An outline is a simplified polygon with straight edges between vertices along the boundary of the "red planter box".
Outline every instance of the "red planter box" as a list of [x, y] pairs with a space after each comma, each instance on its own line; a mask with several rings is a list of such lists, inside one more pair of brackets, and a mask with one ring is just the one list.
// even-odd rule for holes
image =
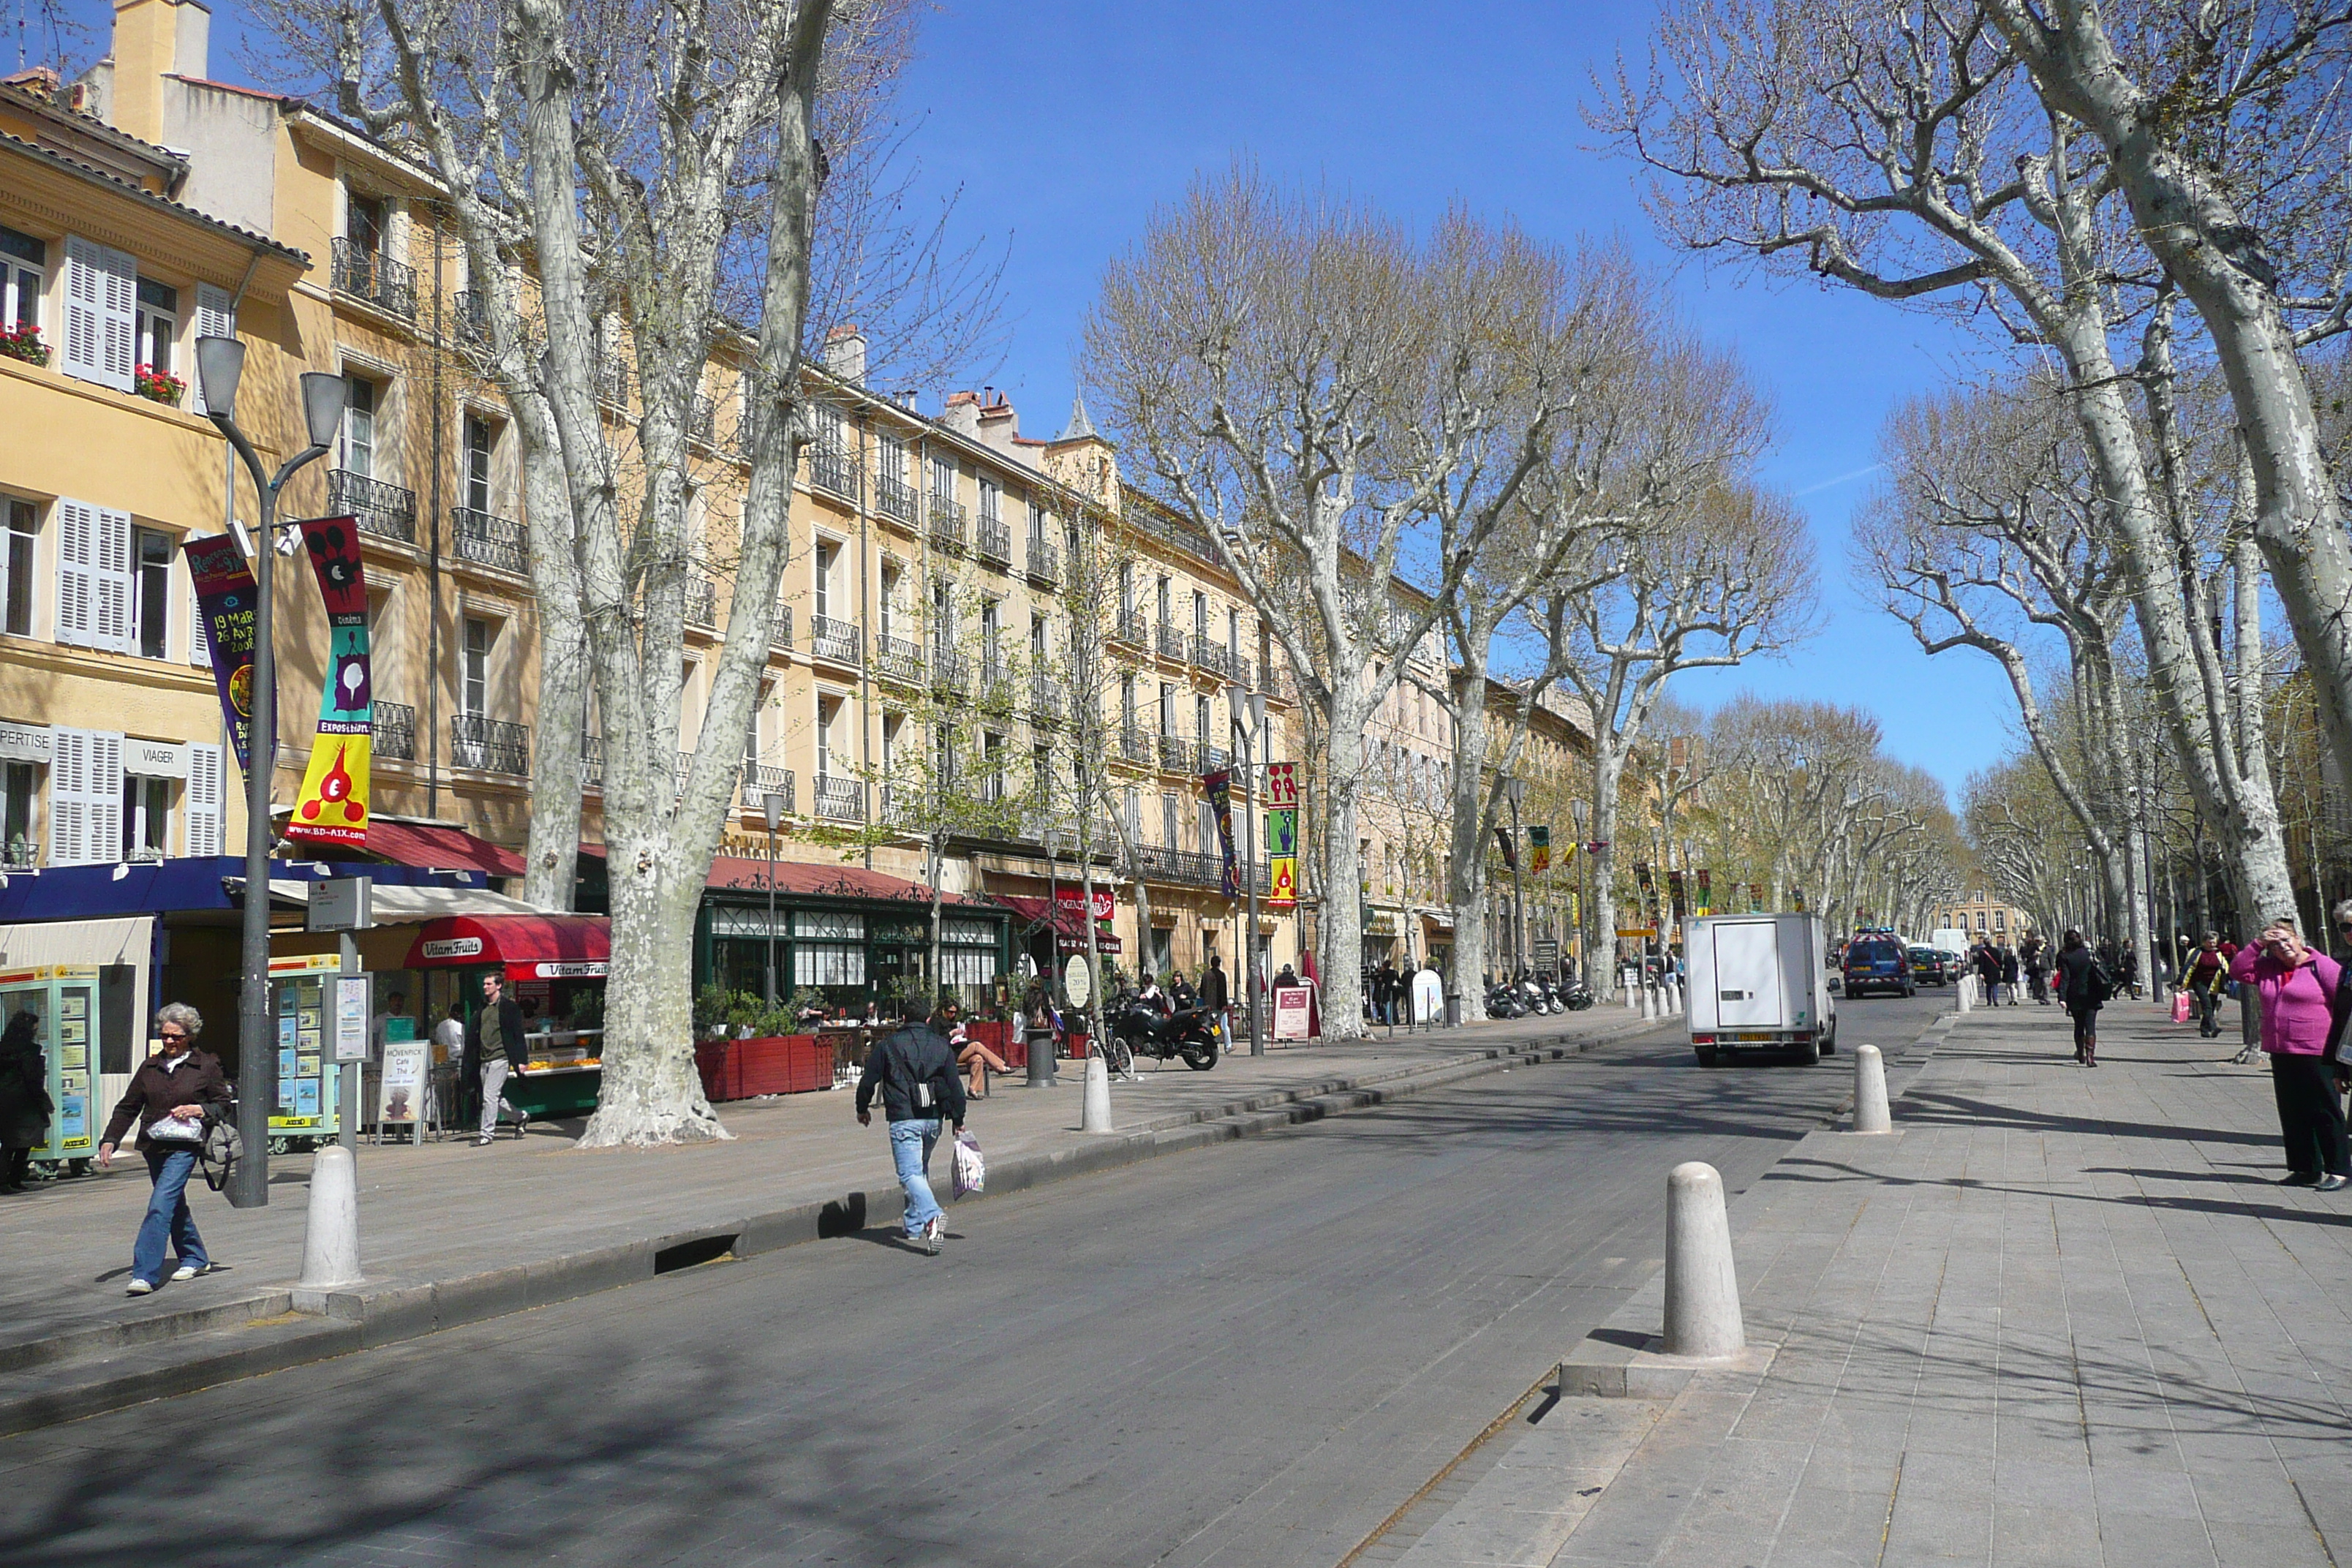
[[784, 1093], [808, 1092], [829, 1089], [834, 1081], [832, 1048], [811, 1036], [760, 1037], [709, 1042], [697, 1047], [697, 1063], [708, 1098], [715, 1102]]

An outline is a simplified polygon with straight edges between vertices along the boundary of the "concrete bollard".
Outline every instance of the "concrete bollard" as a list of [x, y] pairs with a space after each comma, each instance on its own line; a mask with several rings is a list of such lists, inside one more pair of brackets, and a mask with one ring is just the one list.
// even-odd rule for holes
[[1682, 984], [1677, 980], [1669, 980], [1667, 985], [1671, 1016], [1683, 1016], [1685, 1009], [1685, 1000]]
[[316, 1152], [310, 1181], [301, 1274], [296, 1287], [298, 1290], [328, 1290], [362, 1281], [357, 1213], [355, 1158], [351, 1151], [331, 1143]]
[[1640, 1010], [1642, 1018], [1645, 1021], [1654, 1020], [1658, 1016], [1654, 990], [1645, 983], [1640, 988]]
[[1087, 1133], [1109, 1133], [1112, 1130], [1109, 1080], [1106, 1058], [1099, 1055], [1091, 1055], [1087, 1059], [1084, 1093], [1081, 1131]]
[[1958, 1011], [1965, 1015], [1972, 1009], [1973, 975], [1963, 975], [1957, 987]]
[[1874, 1045], [1862, 1044], [1854, 1051], [1855, 1093], [1853, 1131], [1857, 1133], [1878, 1134], [1892, 1132], [1891, 1115], [1882, 1054]]
[[1722, 1181], [1717, 1170], [1703, 1162], [1691, 1162], [1676, 1166], [1670, 1174], [1667, 1250], [1664, 1292], [1664, 1352], [1695, 1359], [1725, 1359], [1739, 1353], [1746, 1343]]
[[1620, 982], [1626, 1006], [1629, 1011], [1636, 1011], [1639, 1006], [1635, 976], [1631, 969], [1620, 971]]

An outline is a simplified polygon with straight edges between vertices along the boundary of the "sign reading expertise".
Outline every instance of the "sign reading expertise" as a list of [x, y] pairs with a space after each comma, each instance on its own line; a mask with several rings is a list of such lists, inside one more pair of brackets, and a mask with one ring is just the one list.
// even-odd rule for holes
[[254, 702], [254, 659], [257, 588], [234, 539], [226, 534], [186, 539], [183, 547], [190, 570], [224, 715], [241, 772], [250, 776], [249, 732]]

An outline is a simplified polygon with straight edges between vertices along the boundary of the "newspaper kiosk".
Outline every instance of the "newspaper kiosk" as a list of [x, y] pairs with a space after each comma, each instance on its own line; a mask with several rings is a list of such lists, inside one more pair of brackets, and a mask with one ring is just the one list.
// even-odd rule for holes
[[268, 966], [277, 1022], [278, 1061], [276, 1103], [268, 1119], [272, 1153], [314, 1149], [339, 1137], [341, 1130], [341, 1073], [360, 1070], [361, 1063], [341, 1064], [333, 1059], [333, 983], [342, 965], [339, 952], [272, 956]]
[[422, 925], [405, 962], [410, 970], [459, 970], [458, 994], [470, 1028], [481, 1005], [479, 978], [483, 973], [500, 973], [524, 1015], [528, 1063], [521, 1079], [509, 1079], [502, 1098], [530, 1118], [585, 1115], [594, 1109], [601, 1089], [604, 992], [609, 970], [609, 922], [605, 917], [565, 914], [489, 914], [445, 917]]
[[43, 1054], [47, 1089], [54, 1106], [45, 1143], [32, 1151], [34, 1161], [45, 1167], [85, 1163], [94, 1154], [97, 1128], [93, 1124], [92, 1086], [95, 1082], [100, 975], [98, 968], [51, 965], [0, 971], [0, 1029], [21, 1013], [31, 1013], [37, 1020], [36, 1037]]

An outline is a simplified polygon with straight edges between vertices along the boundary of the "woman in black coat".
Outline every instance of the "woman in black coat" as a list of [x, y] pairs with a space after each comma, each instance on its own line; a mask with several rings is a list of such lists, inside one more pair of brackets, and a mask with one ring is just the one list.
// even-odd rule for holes
[[24, 1192], [33, 1150], [45, 1144], [54, 1105], [47, 1092], [45, 1059], [38, 1042], [39, 1018], [31, 1011], [21, 1011], [11, 1018], [0, 1038], [0, 1194]]

